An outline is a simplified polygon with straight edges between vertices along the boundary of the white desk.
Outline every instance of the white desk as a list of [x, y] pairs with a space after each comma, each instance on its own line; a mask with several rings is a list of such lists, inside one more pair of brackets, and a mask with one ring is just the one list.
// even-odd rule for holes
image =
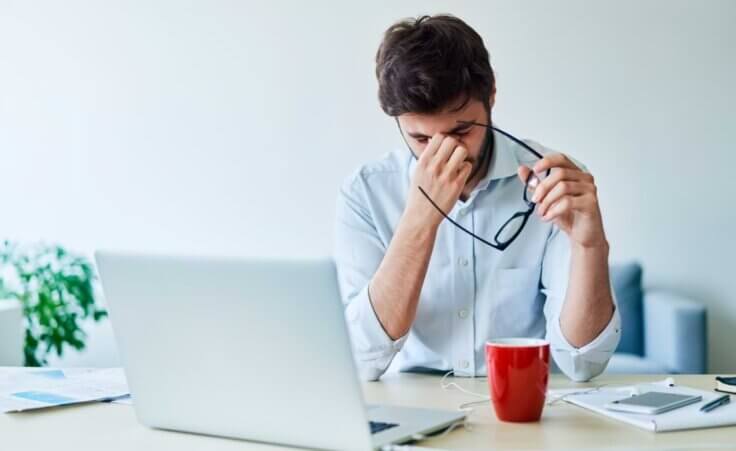
[[[492, 449], [594, 449], [622, 450], [627, 449], [736, 449], [736, 427], [662, 433], [656, 434], [625, 425], [561, 402], [545, 408], [541, 422], [528, 424], [498, 423], [489, 404], [478, 406], [469, 417], [473, 429], [469, 431], [459, 428], [445, 436], [424, 441], [420, 446], [450, 449], [485, 450]], [[0, 445], [3, 450], [47, 449], [76, 451], [93, 450], [231, 450], [272, 450], [281, 448], [241, 441], [149, 429], [137, 423], [132, 407], [127, 405], [95, 403], [20, 414], [0, 414]], [[439, 376], [397, 374], [385, 376], [380, 382], [363, 384], [367, 402], [449, 409], [455, 409], [459, 404], [477, 399], [453, 389], [441, 390]], [[549, 388], [581, 387], [610, 383], [621, 384], [659, 380], [666, 376], [601, 376], [589, 384], [574, 384], [561, 375], [552, 375]], [[677, 384], [707, 389], [713, 389], [714, 375], [680, 375], [674, 377]], [[473, 392], [488, 393], [486, 379], [450, 379]]]

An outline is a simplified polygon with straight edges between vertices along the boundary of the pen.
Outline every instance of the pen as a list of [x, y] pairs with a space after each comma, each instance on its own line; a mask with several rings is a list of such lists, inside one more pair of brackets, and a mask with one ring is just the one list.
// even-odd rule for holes
[[709, 412], [717, 408], [730, 402], [730, 395], [724, 395], [709, 402], [701, 407], [700, 411], [705, 412]]

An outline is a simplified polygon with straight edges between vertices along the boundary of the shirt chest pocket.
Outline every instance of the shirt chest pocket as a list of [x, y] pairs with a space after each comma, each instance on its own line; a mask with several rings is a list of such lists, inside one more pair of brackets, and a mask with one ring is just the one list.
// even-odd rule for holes
[[541, 266], [497, 269], [493, 280], [495, 285], [491, 288], [492, 296], [492, 310], [494, 318], [494, 322], [497, 326], [510, 332], [523, 332], [537, 320], [538, 311], [541, 306], [539, 302]]

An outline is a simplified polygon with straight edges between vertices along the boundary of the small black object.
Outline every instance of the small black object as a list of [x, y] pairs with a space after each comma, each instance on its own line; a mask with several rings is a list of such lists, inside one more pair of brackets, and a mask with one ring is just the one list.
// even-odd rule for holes
[[702, 406], [700, 410], [704, 412], [709, 412], [723, 405], [730, 403], [730, 395], [725, 395], [711, 401], [706, 404]]
[[715, 391], [725, 393], [736, 394], [736, 377], [728, 377], [718, 376], [714, 379], [716, 379], [717, 384]]

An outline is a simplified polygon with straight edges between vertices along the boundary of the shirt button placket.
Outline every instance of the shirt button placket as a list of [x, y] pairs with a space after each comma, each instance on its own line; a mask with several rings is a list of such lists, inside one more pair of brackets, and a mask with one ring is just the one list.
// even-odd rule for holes
[[[456, 261], [457, 266], [454, 272], [456, 291], [456, 297], [455, 324], [453, 336], [453, 347], [456, 360], [454, 364], [460, 374], [473, 375], [475, 371], [474, 358], [474, 338], [472, 311], [474, 288], [474, 277], [471, 263], [473, 244], [465, 233], [456, 228], [453, 233], [454, 239], [454, 249], [459, 252]], [[456, 221], [472, 231], [472, 225], [468, 215], [469, 207], [459, 210]]]

